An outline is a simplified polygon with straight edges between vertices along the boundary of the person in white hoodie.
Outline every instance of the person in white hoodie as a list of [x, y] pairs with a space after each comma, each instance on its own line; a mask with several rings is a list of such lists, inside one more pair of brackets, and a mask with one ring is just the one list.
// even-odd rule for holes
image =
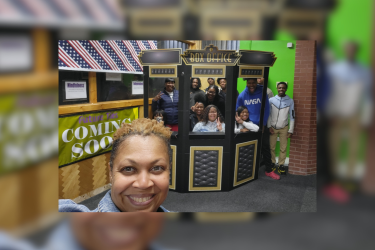
[[236, 109], [236, 113], [235, 120], [236, 118], [235, 127], [235, 134], [237, 134], [251, 131], [252, 132], [258, 132], [259, 130], [259, 126], [253, 123], [249, 118], [249, 113], [248, 109], [244, 106], [239, 106], [237, 110]]
[[278, 172], [281, 174], [285, 174], [285, 167], [284, 167], [286, 156], [286, 152], [288, 139], [293, 135], [295, 114], [294, 109], [294, 101], [287, 95], [285, 93], [287, 89], [287, 82], [278, 82], [277, 87], [278, 95], [273, 97], [269, 99], [270, 107], [270, 115], [267, 123], [270, 133], [270, 137], [271, 157], [274, 168], [276, 162], [275, 155], [275, 151], [277, 139], [278, 135], [280, 139], [280, 151], [278, 165], [279, 163]]

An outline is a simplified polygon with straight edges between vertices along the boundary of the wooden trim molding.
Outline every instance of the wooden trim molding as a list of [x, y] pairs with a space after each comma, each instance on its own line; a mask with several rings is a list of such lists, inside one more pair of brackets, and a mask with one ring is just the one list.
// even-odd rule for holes
[[[135, 99], [131, 100], [127, 100], [113, 101], [101, 102], [84, 104], [68, 105], [59, 106], [59, 115], [63, 115], [70, 114], [85, 112], [94, 111], [98, 111], [112, 109], [131, 107], [139, 106], [143, 106], [143, 99]], [[149, 104], [152, 104], [152, 98], [149, 98]]]
[[51, 44], [49, 32], [47, 29], [34, 29], [32, 32], [33, 41], [34, 45], [34, 58], [34, 72], [39, 73], [47, 72], [50, 70], [51, 66], [50, 60], [51, 58], [50, 54], [51, 52], [51, 48], [50, 44]]
[[39, 73], [35, 73], [15, 74], [0, 76], [0, 92], [1, 94], [18, 92], [23, 91], [29, 91], [36, 90], [47, 89], [51, 88], [56, 89], [58, 88], [58, 73], [57, 69], [52, 71], [45, 72]]

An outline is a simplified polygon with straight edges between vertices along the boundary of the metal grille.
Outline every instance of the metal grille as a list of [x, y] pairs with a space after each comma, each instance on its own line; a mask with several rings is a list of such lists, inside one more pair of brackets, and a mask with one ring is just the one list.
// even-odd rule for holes
[[[202, 48], [200, 49], [203, 49], [211, 44], [218, 47], [219, 50], [234, 50], [238, 51], [239, 50], [240, 42], [239, 40], [202, 40]], [[182, 52], [185, 52], [188, 48], [188, 44], [175, 40], [161, 40], [163, 41], [158, 41], [157, 44], [158, 49], [159, 49], [182, 48]]]
[[254, 155], [255, 146], [256, 145], [252, 144], [251, 145], [243, 146], [239, 148], [238, 170], [237, 175], [237, 181], [240, 181], [250, 177], [253, 175], [253, 171]]
[[200, 49], [203, 49], [211, 44], [218, 47], [219, 50], [234, 50], [238, 51], [239, 50], [240, 42], [239, 40], [202, 40], [202, 48]]
[[165, 49], [178, 48], [182, 48], [182, 52], [185, 52], [186, 49], [188, 49], [188, 44], [184, 43], [180, 41], [172, 40], [162, 40], [157, 42], [158, 46], [158, 49]]

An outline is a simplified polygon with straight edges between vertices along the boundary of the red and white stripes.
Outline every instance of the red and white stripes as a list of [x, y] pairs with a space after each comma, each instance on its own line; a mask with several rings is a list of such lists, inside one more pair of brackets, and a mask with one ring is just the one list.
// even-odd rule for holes
[[120, 70], [116, 64], [113, 60], [107, 53], [98, 41], [94, 40], [89, 40], [88, 42], [90, 43], [97, 52], [103, 59], [108, 65], [111, 69], [116, 71], [120, 71]]
[[137, 40], [137, 42], [136, 40], [137, 44], [141, 50], [147, 50], [147, 49], [144, 45], [142, 41]]
[[126, 47], [130, 53], [131, 53], [132, 57], [139, 66], [143, 72], [143, 68], [141, 64], [140, 63], [139, 59], [135, 50], [130, 41], [126, 40], [122, 40], [122, 42]]
[[0, 12], [2, 17], [13, 18], [22, 16], [21, 15], [19, 11], [17, 11], [17, 10], [12, 4], [5, 0], [6, 1], [2, 0], [0, 2]]
[[[99, 41], [95, 40], [87, 40], [83, 41], [79, 40], [63, 40], [63, 44], [59, 44], [59, 61], [65, 64], [60, 66], [65, 69], [68, 68], [79, 70], [93, 71], [98, 72], [122, 72], [126, 73], [129, 72], [140, 73], [144, 70], [138, 56], [139, 50], [157, 49], [157, 43], [153, 40], [103, 40]], [[53, 0], [57, 2], [61, 0]]]
[[118, 46], [115, 41], [111, 40], [106, 40], [106, 41], [120, 59], [122, 62], [125, 68], [129, 71], [134, 72], [136, 71], [129, 62], [126, 57]]
[[[106, 21], [107, 23], [110, 18], [106, 13], [107, 12], [102, 11], [102, 6], [99, 4], [97, 0], [82, 0], [82, 2], [86, 7], [90, 13], [95, 19], [96, 20], [105, 23]], [[99, 0], [101, 1], [103, 0]]]
[[152, 50], [155, 49], [157, 49], [157, 47], [154, 43], [154, 41], [150, 40], [146, 41], [148, 42]]
[[30, 10], [40, 19], [50, 19], [50, 20], [54, 19], [55, 16], [53, 12], [44, 1], [35, 1], [21, 0], [22, 3]]
[[62, 61], [68, 66], [72, 68], [80, 68], [80, 66], [76, 63], [75, 62], [59, 45], [59, 59]]
[[74, 40], [67, 40], [67, 41], [73, 48], [88, 64], [91, 68], [96, 69], [102, 69], [101, 67], [91, 56], [79, 42], [80, 41]]

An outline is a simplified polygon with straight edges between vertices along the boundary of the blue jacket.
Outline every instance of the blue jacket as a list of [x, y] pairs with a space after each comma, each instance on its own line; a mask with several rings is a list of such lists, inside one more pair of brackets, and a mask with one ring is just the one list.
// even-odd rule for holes
[[[83, 205], [77, 204], [73, 201], [69, 199], [60, 199], [59, 202], [59, 212], [121, 212], [116, 206], [113, 202], [111, 196], [111, 191], [109, 190], [101, 200], [99, 203], [97, 208], [91, 211], [87, 207]], [[160, 206], [157, 212], [170, 212], [164, 208], [165, 207]]]
[[165, 114], [164, 120], [164, 124], [170, 124], [168, 125], [178, 124], [178, 107], [179, 95], [179, 91], [175, 89], [173, 92], [173, 102], [166, 90], [164, 89], [160, 100], [156, 101], [152, 100], [152, 108], [153, 112], [158, 109], [164, 110]]
[[[47, 232], [43, 232], [42, 237], [43, 235], [42, 241], [46, 242], [41, 246], [37, 246], [32, 242], [36, 240], [20, 239], [10, 235], [0, 230], [0, 249], [5, 250], [70, 250], [88, 250], [81, 245], [77, 236], [73, 231], [70, 219], [66, 217], [62, 220], [55, 226]], [[148, 249], [151, 250], [166, 250], [166, 248], [161, 247], [158, 243], [152, 242]], [[111, 225], [111, 222], [107, 224]], [[39, 231], [38, 235], [41, 233]], [[51, 234], [49, 231], [52, 231]]]
[[[249, 119], [255, 124], [259, 126], [260, 119], [261, 103], [262, 98], [263, 86], [258, 84], [256, 89], [254, 93], [250, 93], [247, 87], [245, 89], [238, 97], [236, 107], [236, 111], [239, 106], [246, 106], [249, 112]], [[269, 115], [269, 102], [268, 97], [266, 94], [267, 101], [266, 99], [263, 126], [266, 126]]]

